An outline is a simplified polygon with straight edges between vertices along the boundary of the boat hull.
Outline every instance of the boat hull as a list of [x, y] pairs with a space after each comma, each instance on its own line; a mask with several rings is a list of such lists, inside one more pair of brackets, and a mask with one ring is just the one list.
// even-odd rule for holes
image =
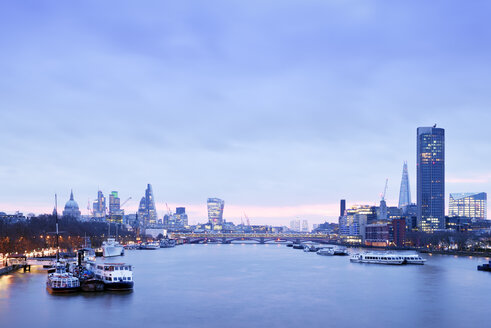
[[80, 289], [80, 287], [66, 287], [54, 288], [47, 284], [46, 288], [49, 293], [52, 294], [62, 294], [75, 293], [79, 291]]
[[88, 279], [90, 280], [82, 281], [81, 282], [81, 287], [80, 287], [83, 292], [97, 292], [104, 291], [105, 287], [103, 282], [97, 279]]
[[128, 282], [121, 282], [105, 283], [104, 285], [104, 289], [108, 291], [126, 291], [133, 290], [134, 284], [133, 280]]
[[120, 256], [124, 255], [124, 247], [122, 246], [104, 246], [103, 249], [103, 256], [106, 257], [111, 257]]

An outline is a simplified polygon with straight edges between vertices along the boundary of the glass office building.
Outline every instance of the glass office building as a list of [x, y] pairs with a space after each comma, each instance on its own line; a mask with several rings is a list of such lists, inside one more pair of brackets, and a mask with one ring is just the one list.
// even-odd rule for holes
[[451, 193], [449, 199], [449, 217], [460, 217], [475, 218], [484, 220], [487, 219], [487, 195], [484, 191], [480, 193]]
[[418, 214], [417, 218], [419, 231], [430, 232], [445, 228], [445, 205], [444, 201], [445, 187], [445, 138], [444, 129], [435, 127], [419, 127], [417, 130], [417, 202]]
[[209, 224], [214, 225], [222, 225], [223, 221], [223, 219], [224, 201], [218, 198], [208, 198], [207, 202], [208, 214]]

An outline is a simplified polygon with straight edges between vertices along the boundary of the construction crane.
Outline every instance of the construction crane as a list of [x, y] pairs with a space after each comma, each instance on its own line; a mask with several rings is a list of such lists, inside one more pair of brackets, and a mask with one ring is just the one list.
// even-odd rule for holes
[[131, 197], [130, 197], [124, 201], [120, 206], [120, 208], [124, 205], [130, 200], [133, 198]]
[[166, 209], [167, 207], [168, 215], [171, 216], [172, 214], [172, 212], [169, 207], [167, 203], [165, 203]]
[[386, 193], [388, 185], [388, 177], [386, 180], [383, 194], [381, 194], [381, 198], [384, 202], [386, 195]]
[[248, 217], [244, 211], [244, 217], [246, 218], [247, 226], [250, 226], [250, 221]]

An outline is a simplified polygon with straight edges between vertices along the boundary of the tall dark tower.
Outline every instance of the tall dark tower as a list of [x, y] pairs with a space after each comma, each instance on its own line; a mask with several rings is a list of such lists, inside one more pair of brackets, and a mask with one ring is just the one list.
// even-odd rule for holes
[[343, 216], [345, 212], [346, 208], [346, 200], [342, 199], [340, 201], [340, 216]]
[[417, 130], [417, 213], [418, 227], [421, 231], [428, 232], [432, 232], [437, 229], [445, 229], [444, 203], [445, 185], [445, 136], [444, 129], [435, 127], [419, 127]]

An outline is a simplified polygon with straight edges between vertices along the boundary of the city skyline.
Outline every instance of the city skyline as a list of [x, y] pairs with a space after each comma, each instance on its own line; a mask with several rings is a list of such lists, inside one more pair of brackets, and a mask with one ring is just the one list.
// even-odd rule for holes
[[6, 77], [0, 89], [1, 150], [0, 163], [0, 212], [51, 213], [55, 192], [64, 204], [72, 188], [83, 215], [99, 189], [106, 195], [117, 189], [122, 199], [133, 198], [124, 208], [127, 213], [136, 212], [143, 188], [151, 182], [160, 219], [165, 214], [165, 203], [172, 207], [185, 206], [191, 222], [206, 219], [206, 199], [215, 195], [227, 202], [223, 218], [238, 221], [245, 211], [253, 223], [286, 224], [298, 216], [312, 223], [336, 222], [341, 198], [349, 204], [377, 204], [388, 177], [387, 205], [397, 205], [400, 187], [400, 166], [408, 161], [409, 185], [413, 187], [411, 198], [416, 199], [415, 128], [437, 124], [446, 130], [445, 203], [450, 193], [490, 191], [491, 171], [487, 164], [491, 160], [485, 151], [491, 132], [487, 127], [491, 117], [488, 93], [491, 47], [486, 10], [470, 6], [465, 9], [474, 14], [461, 16], [462, 6], [457, 3], [385, 3], [370, 1], [351, 6], [336, 2], [302, 3], [301, 8], [288, 1], [280, 4], [228, 3], [218, 1], [198, 9], [181, 4], [109, 5], [115, 12], [109, 19], [94, 3], [80, 8], [72, 4], [38, 4], [35, 12], [18, 3], [2, 3], [2, 43], [0, 66]]

